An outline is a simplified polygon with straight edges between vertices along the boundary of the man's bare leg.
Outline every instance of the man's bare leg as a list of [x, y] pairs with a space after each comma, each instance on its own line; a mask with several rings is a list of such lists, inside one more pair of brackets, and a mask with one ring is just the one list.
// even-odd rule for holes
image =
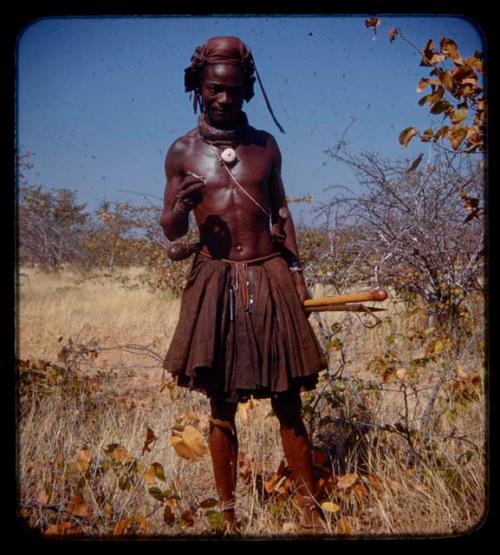
[[209, 447], [212, 460], [215, 481], [224, 520], [230, 527], [234, 527], [235, 517], [234, 507], [237, 471], [238, 443], [235, 424], [235, 415], [238, 403], [231, 403], [212, 399], [210, 403], [211, 409], [211, 422], [209, 436]]
[[301, 416], [301, 399], [298, 390], [277, 396], [271, 400], [273, 410], [280, 423], [280, 430], [284, 452], [299, 493], [303, 499], [302, 507], [305, 525], [313, 527], [322, 527], [322, 514], [315, 501], [316, 486], [313, 473], [312, 453], [309, 439]]

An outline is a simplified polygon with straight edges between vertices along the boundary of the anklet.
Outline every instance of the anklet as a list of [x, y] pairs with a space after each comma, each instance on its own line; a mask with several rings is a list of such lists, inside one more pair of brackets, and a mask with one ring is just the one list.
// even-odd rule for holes
[[234, 498], [227, 501], [221, 501], [219, 507], [221, 512], [233, 511], [235, 509], [236, 501]]

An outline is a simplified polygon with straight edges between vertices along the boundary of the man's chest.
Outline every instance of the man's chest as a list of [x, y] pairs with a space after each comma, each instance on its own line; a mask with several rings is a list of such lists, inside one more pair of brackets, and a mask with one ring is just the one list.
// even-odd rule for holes
[[209, 197], [213, 195], [217, 196], [222, 193], [234, 187], [234, 179], [250, 193], [254, 193], [258, 196], [267, 190], [267, 185], [272, 169], [272, 157], [266, 148], [258, 147], [251, 145], [240, 145], [234, 149], [236, 157], [233, 163], [225, 164], [222, 158], [223, 148], [218, 148], [214, 146], [203, 144], [190, 159], [186, 161], [185, 172], [190, 171], [205, 178], [204, 194]]

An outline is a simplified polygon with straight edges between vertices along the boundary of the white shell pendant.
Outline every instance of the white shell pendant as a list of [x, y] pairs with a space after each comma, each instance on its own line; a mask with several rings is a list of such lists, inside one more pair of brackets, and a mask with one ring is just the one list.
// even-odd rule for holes
[[222, 160], [228, 164], [235, 162], [237, 158], [235, 150], [232, 148], [226, 148], [226, 149], [222, 151], [221, 156]]

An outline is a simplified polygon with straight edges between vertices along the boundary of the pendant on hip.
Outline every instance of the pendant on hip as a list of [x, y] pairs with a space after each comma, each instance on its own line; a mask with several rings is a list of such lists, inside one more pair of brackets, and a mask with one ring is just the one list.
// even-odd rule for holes
[[227, 148], [223, 150], [221, 154], [221, 158], [227, 165], [231, 165], [237, 162], [237, 156], [235, 150], [232, 148]]

